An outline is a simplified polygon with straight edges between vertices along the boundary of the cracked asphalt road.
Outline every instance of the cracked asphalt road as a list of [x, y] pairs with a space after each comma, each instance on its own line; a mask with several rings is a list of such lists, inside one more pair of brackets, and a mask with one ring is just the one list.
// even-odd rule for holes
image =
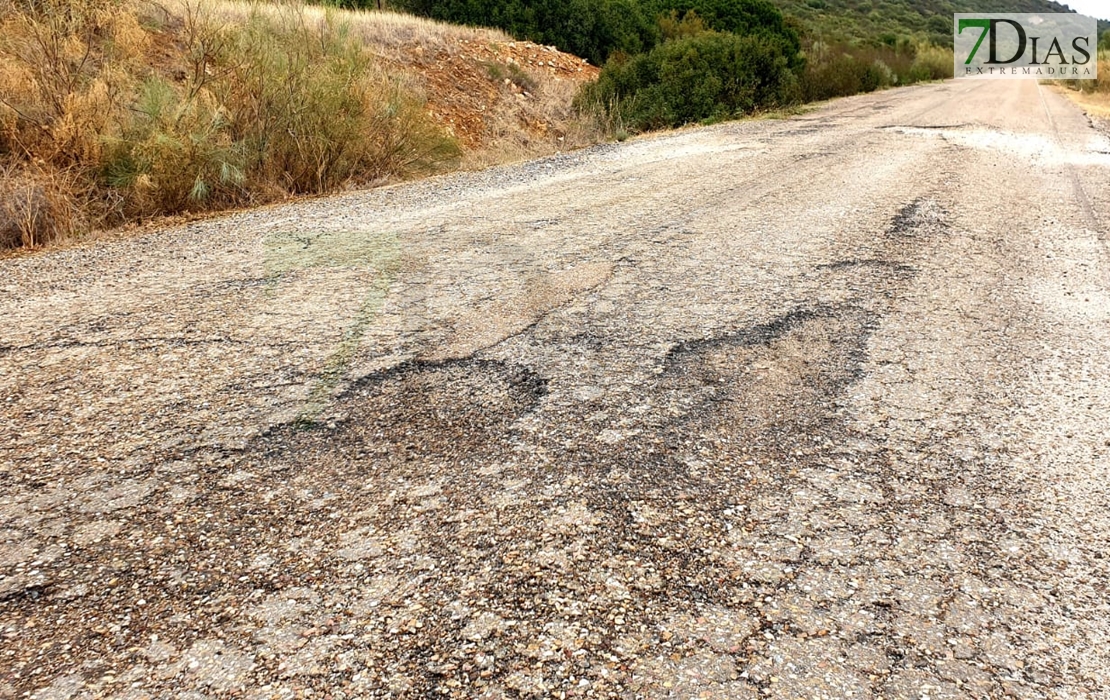
[[796, 118], [699, 128], [499, 169], [239, 214], [178, 229], [0, 261], [0, 673], [0, 697], [73, 698], [331, 697], [906, 698], [1110, 698], [1110, 607], [1107, 596], [1110, 495], [1110, 140], [1059, 94], [1026, 81], [943, 83], [842, 100]]

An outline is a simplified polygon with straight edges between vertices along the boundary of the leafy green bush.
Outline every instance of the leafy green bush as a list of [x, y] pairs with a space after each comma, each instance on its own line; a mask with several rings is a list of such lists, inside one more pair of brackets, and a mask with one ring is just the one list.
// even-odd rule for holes
[[682, 39], [699, 35], [709, 30], [703, 19], [693, 11], [689, 11], [680, 16], [677, 10], [673, 10], [669, 13], [659, 17], [659, 23], [662, 40]]
[[[578, 55], [600, 66], [613, 52], [637, 53], [650, 49], [658, 40], [658, 31], [652, 10], [638, 0], [399, 0], [393, 4], [396, 8], [419, 15], [456, 23], [500, 28], [519, 38], [556, 46], [561, 50]], [[349, 0], [355, 3], [364, 3], [370, 0]]]
[[702, 19], [708, 29], [741, 35], [760, 35], [783, 44], [782, 50], [789, 60], [791, 69], [799, 68], [798, 55], [801, 47], [798, 35], [788, 24], [781, 11], [768, 0], [662, 0], [658, 10], [663, 13], [674, 12], [682, 16], [691, 12]]
[[592, 111], [608, 133], [623, 133], [733, 117], [757, 111], [949, 77], [952, 73], [952, 50], [918, 42], [890, 32], [871, 43], [830, 44], [807, 37], [804, 52], [794, 22], [765, 0], [658, 0], [663, 14], [658, 18], [662, 43], [643, 55], [613, 57], [606, 63], [596, 84], [587, 87], [579, 94], [578, 108]]
[[606, 64], [597, 82], [589, 86], [579, 97], [580, 104], [600, 111], [610, 123], [619, 123], [622, 128], [638, 131], [734, 117], [760, 109], [775, 108], [795, 102], [797, 95], [797, 84], [781, 41], [762, 34], [745, 36], [708, 30], [698, 35], [667, 41], [648, 52], [625, 59], [614, 59]]

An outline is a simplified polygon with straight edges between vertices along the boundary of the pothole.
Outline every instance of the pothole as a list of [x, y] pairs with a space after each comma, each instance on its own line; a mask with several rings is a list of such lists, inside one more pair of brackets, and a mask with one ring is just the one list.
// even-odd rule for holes
[[935, 200], [926, 198], [919, 198], [903, 207], [893, 219], [886, 233], [887, 237], [920, 237], [938, 234], [943, 232], [947, 213]]

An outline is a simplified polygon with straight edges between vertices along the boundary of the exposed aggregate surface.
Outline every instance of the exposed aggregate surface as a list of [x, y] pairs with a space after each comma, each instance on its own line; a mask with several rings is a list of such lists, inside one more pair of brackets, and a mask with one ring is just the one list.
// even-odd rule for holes
[[641, 698], [1110, 698], [1110, 613], [1106, 543], [1110, 534], [1110, 140], [1059, 95], [1026, 81], [942, 83], [839, 101], [799, 117], [690, 130], [498, 169], [252, 212], [133, 238], [0, 261], [0, 698], [588, 697]]

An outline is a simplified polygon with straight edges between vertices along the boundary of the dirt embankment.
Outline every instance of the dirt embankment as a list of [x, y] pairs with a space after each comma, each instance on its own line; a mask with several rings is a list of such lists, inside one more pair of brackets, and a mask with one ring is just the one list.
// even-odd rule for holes
[[572, 110], [573, 95], [581, 84], [597, 78], [598, 69], [581, 58], [529, 42], [494, 42], [460, 39], [451, 49], [438, 51], [428, 57], [419, 46], [413, 48], [412, 65], [426, 83], [429, 109], [436, 120], [450, 130], [468, 150], [490, 160], [549, 152], [582, 145], [594, 136], [578, 120]]
[[411, 76], [422, 87], [430, 116], [459, 140], [466, 154], [464, 165], [495, 163], [542, 155], [595, 142], [598, 134], [579, 118], [573, 108], [573, 98], [582, 84], [596, 79], [600, 70], [582, 58], [527, 41], [518, 41], [498, 30], [458, 26], [395, 13], [373, 12], [342, 15], [368, 46], [390, 66]]

